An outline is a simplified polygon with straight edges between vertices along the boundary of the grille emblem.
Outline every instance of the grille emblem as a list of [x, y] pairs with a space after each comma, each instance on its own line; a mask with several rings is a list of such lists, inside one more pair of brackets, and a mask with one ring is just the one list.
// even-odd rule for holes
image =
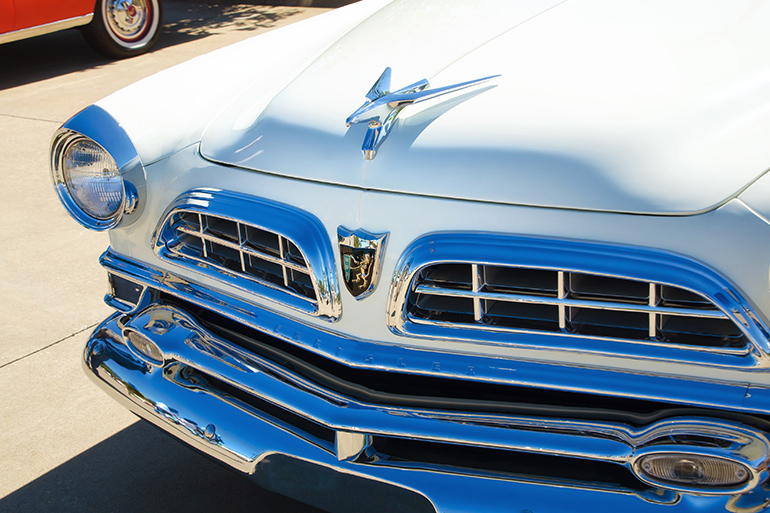
[[338, 230], [338, 241], [343, 279], [348, 290], [358, 300], [362, 299], [369, 295], [377, 285], [380, 269], [380, 265], [388, 233], [380, 234], [373, 234], [361, 229], [352, 231], [340, 226]]
[[390, 93], [391, 73], [391, 68], [387, 67], [366, 95], [367, 101], [346, 119], [346, 123], [348, 127], [352, 124], [367, 122], [369, 123], [362, 147], [364, 159], [371, 160], [375, 157], [376, 152], [388, 135], [392, 125], [401, 111], [407, 106], [467, 88], [487, 81], [500, 75], [491, 76], [447, 86], [429, 89], [430, 85], [427, 79], [423, 79], [415, 83]]

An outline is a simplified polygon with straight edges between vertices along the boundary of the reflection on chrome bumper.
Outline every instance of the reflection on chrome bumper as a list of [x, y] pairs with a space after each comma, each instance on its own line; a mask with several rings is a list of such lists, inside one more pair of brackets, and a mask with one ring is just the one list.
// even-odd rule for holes
[[[576, 501], [590, 502], [604, 510], [623, 508], [639, 512], [664, 505], [718, 511], [758, 511], [765, 503], [766, 491], [760, 487], [748, 494], [738, 495], [765, 480], [769, 446], [763, 434], [737, 423], [696, 418], [667, 419], [634, 430], [624, 424], [405, 408], [365, 403], [329, 390], [270, 360], [259, 357], [207, 331], [192, 316], [178, 307], [157, 303], [129, 316], [118, 312], [103, 323], [90, 338], [84, 354], [84, 366], [99, 385], [135, 413], [223, 463], [250, 475], [258, 484], [332, 511], [378, 510], [366, 502], [366, 495], [389, 497], [382, 511], [563, 511]], [[716, 448], [699, 447], [697, 451], [728, 456], [750, 468], [751, 478], [739, 488], [706, 497], [646, 485], [628, 486], [622, 482], [523, 474], [443, 464], [381, 453], [377, 440], [402, 440], [435, 445], [441, 450], [462, 447], [507, 454], [546, 453], [551, 457], [599, 462], [612, 472], [628, 474], [639, 456], [665, 444], [676, 444], [677, 433], [714, 439]], [[160, 357], [150, 358], [141, 351], [144, 343], [156, 344]], [[363, 496], [357, 498], [349, 491], [356, 490]], [[345, 491], [335, 497], [334, 488]]]

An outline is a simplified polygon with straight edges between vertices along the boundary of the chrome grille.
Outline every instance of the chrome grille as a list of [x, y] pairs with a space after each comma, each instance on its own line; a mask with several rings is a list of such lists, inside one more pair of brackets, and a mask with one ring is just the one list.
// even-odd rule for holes
[[333, 256], [328, 235], [318, 219], [299, 209], [267, 200], [219, 190], [198, 189], [179, 196], [167, 211], [154, 236], [153, 246], [158, 256], [234, 286], [255, 296], [283, 304], [310, 314], [334, 320], [339, 318], [341, 310]]
[[560, 333], [720, 348], [744, 348], [747, 341], [742, 332], [729, 317], [704, 297], [684, 289], [657, 283], [583, 273], [543, 269], [474, 264], [444, 263], [424, 267], [413, 281], [407, 307], [408, 317], [414, 322], [444, 325], [459, 325], [472, 328], [556, 332]]
[[294, 243], [282, 236], [262, 229], [220, 217], [193, 212], [177, 212], [170, 219], [170, 228], [176, 234], [167, 244], [167, 249], [174, 254], [214, 266], [222, 270], [233, 271], [249, 278], [263, 281], [282, 288], [286, 291], [312, 300], [316, 300], [309, 269], [301, 252]]
[[735, 288], [724, 277], [705, 265], [681, 255], [648, 248], [489, 233], [445, 232], [426, 235], [414, 241], [403, 253], [397, 265], [389, 293], [387, 317], [390, 329], [399, 336], [454, 339], [480, 343], [514, 345], [519, 347], [557, 349], [640, 358], [675, 360], [717, 365], [752, 365], [756, 355], [768, 354], [770, 332]]

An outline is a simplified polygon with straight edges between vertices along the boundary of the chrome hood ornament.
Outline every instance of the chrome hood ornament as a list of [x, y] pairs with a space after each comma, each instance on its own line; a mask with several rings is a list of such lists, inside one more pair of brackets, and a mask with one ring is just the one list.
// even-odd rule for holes
[[338, 229], [338, 241], [342, 268], [343, 280], [350, 293], [358, 300], [365, 298], [374, 290], [378, 280], [381, 262], [388, 233], [380, 234], [375, 234], [362, 230], [351, 231], [341, 226]]
[[364, 159], [369, 160], [374, 158], [379, 147], [386, 138], [395, 120], [404, 107], [473, 86], [487, 81], [501, 75], [496, 75], [457, 84], [431, 89], [427, 89], [430, 85], [427, 79], [423, 79], [415, 83], [390, 93], [391, 73], [391, 68], [387, 67], [366, 95], [367, 101], [346, 119], [346, 126], [363, 122], [370, 122], [362, 147]]

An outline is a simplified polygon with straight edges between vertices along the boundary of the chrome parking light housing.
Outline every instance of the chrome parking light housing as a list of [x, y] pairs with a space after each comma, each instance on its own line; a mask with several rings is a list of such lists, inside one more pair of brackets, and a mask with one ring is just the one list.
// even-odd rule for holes
[[126, 216], [138, 217], [141, 205], [140, 197], [145, 190], [145, 179], [144, 168], [136, 150], [127, 135], [116, 121], [100, 107], [93, 105], [74, 116], [55, 133], [51, 145], [51, 171], [55, 189], [62, 203], [73, 218], [87, 228], [99, 231], [115, 228]]
[[699, 494], [725, 495], [748, 492], [767, 478], [766, 464], [770, 447], [765, 433], [736, 423], [705, 418], [693, 418], [681, 422], [664, 421], [652, 428], [637, 435], [637, 446], [629, 464], [638, 479], [651, 485], [679, 492]]

